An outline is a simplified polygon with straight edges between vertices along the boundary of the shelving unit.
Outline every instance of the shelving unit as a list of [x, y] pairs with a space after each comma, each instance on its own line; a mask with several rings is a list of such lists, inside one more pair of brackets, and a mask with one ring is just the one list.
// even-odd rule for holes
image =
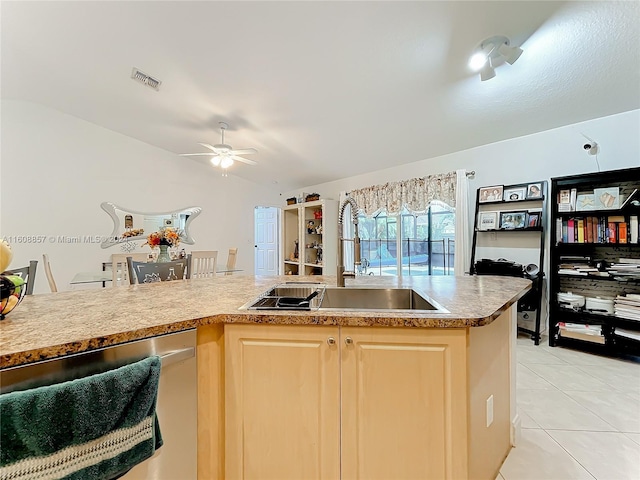
[[[283, 242], [283, 250], [282, 255], [283, 261], [282, 272], [286, 275], [332, 275], [336, 273], [337, 217], [337, 202], [332, 200], [318, 200], [299, 204], [290, 205], [283, 208], [282, 236]], [[297, 243], [297, 257], [296, 254], [296, 241]]]
[[[613, 355], [627, 352], [640, 353], [640, 305], [636, 319], [619, 309], [626, 295], [640, 295], [640, 247], [637, 222], [640, 215], [640, 167], [551, 179], [552, 217], [551, 221], [550, 345], [594, 350]], [[558, 301], [559, 293], [570, 294], [607, 305], [599, 310], [588, 310], [589, 305], [572, 307], [570, 303]], [[608, 308], [613, 303], [613, 314]], [[612, 198], [606, 199], [607, 192]]]
[[[545, 180], [520, 184], [497, 186], [501, 191], [499, 200], [482, 200], [483, 193], [495, 187], [480, 187], [477, 191], [475, 207], [474, 230], [472, 244], [470, 274], [491, 274], [515, 276], [529, 278], [533, 281], [532, 290], [518, 302], [518, 330], [531, 335], [531, 338], [537, 346], [540, 340], [540, 328], [542, 316], [542, 298], [544, 290], [544, 265], [547, 198], [548, 185]], [[507, 262], [497, 265], [495, 271], [477, 270], [476, 258], [497, 260], [503, 258], [515, 262], [521, 262], [521, 267], [508, 268]], [[524, 195], [518, 195], [517, 199], [504, 200], [506, 192], [524, 191]], [[532, 184], [538, 187], [538, 194], [535, 198], [527, 195]], [[528, 273], [527, 265], [536, 265], [539, 270]], [[520, 223], [505, 220], [509, 215], [518, 219]], [[514, 227], [505, 228], [506, 224]]]

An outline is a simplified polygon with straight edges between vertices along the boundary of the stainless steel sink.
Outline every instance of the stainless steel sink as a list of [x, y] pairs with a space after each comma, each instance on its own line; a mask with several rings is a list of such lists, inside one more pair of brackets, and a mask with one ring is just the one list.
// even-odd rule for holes
[[[241, 310], [316, 310], [319, 306], [325, 288], [325, 284], [315, 283], [289, 282], [276, 285], [270, 288], [258, 297], [240, 307]], [[319, 293], [310, 301], [304, 301], [304, 299], [316, 291]], [[300, 303], [296, 304], [296, 298]]]
[[[256, 298], [239, 308], [245, 310], [304, 310], [333, 311], [369, 311], [429, 313], [449, 313], [447, 310], [424, 294], [410, 288], [358, 287], [329, 287], [324, 284], [313, 284], [293, 282], [275, 285]], [[299, 305], [283, 304], [282, 300], [303, 299], [317, 290], [319, 294], [309, 302], [303, 303]]]
[[431, 299], [411, 288], [389, 288], [327, 287], [319, 307], [320, 310], [386, 311], [405, 311], [437, 313], [448, 313], [448, 311]]

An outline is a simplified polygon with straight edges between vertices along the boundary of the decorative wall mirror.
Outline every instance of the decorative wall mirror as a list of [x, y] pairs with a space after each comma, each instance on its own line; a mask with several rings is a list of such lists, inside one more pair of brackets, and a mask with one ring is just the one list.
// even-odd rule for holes
[[116, 245], [137, 240], [146, 240], [148, 235], [163, 228], [169, 227], [173, 228], [179, 232], [181, 243], [192, 245], [196, 243], [189, 233], [189, 227], [194, 218], [202, 212], [202, 207], [191, 207], [164, 213], [147, 213], [130, 210], [116, 205], [110, 202], [102, 202], [101, 207], [112, 219], [114, 224], [113, 231], [110, 236], [105, 238], [101, 245], [103, 249]]

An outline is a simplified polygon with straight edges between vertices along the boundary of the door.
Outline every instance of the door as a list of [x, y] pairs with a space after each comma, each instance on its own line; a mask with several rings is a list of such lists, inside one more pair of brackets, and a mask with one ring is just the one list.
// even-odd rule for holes
[[253, 325], [225, 325], [225, 477], [231, 479], [266, 479], [291, 480], [336, 479], [340, 478], [340, 432], [340, 399], [338, 327]]
[[255, 275], [278, 275], [278, 213], [279, 209], [275, 207], [263, 207], [257, 206], [254, 211], [255, 237]]
[[357, 327], [341, 327], [342, 405], [341, 441], [342, 445], [342, 480], [406, 479], [454, 479], [467, 478], [466, 463], [466, 390], [465, 361], [466, 333], [464, 329], [396, 329]]

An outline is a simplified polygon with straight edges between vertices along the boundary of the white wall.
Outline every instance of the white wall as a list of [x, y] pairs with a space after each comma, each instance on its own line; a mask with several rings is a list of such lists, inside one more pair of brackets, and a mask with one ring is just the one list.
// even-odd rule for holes
[[[100, 202], [109, 201], [131, 210], [153, 212], [171, 211], [189, 206], [201, 206], [204, 210], [191, 224], [195, 245], [184, 245], [187, 250], [219, 249], [219, 261], [225, 263], [228, 249], [237, 246], [239, 250], [237, 266], [249, 274], [254, 274], [254, 258], [253, 212], [256, 205], [279, 205], [282, 199], [273, 188], [254, 184], [230, 175], [223, 178], [219, 171], [82, 120], [39, 105], [19, 101], [3, 100], [2, 105], [0, 204], [0, 237], [42, 235], [46, 238], [44, 244], [27, 244], [11, 242], [14, 258], [11, 267], [27, 266], [29, 259], [40, 260], [35, 293], [49, 292], [41, 262], [43, 253], [48, 253], [59, 290], [68, 290], [70, 280], [76, 272], [101, 270], [101, 262], [109, 260], [112, 253], [121, 253], [118, 246], [102, 250], [98, 244], [68, 244], [48, 240], [59, 236], [110, 235], [113, 225], [110, 218], [100, 207]], [[136, 250], [150, 252], [149, 246]]]
[[[319, 193], [322, 198], [339, 198], [339, 192], [377, 184], [463, 169], [475, 172], [475, 177], [470, 177], [469, 228], [471, 233], [475, 204], [476, 189], [482, 186], [527, 183], [562, 176], [593, 172], [597, 171], [596, 157], [587, 155], [582, 146], [587, 142], [581, 133], [593, 139], [600, 145], [600, 153], [597, 157], [602, 171], [640, 166], [640, 109], [583, 122], [450, 154], [423, 160], [322, 184], [307, 186], [297, 191], [287, 192], [286, 197], [297, 196], [301, 191]], [[486, 242], [476, 253], [476, 258], [505, 258], [525, 264], [539, 263], [539, 237], [532, 236], [525, 241], [521, 238], [499, 239], [495, 236]], [[544, 271], [548, 273], [549, 257], [549, 239], [547, 230]], [[391, 165], [395, 159], [389, 159]]]
[[[426, 159], [406, 164], [393, 166], [395, 159], [389, 158], [390, 168], [322, 184], [307, 186], [297, 191], [287, 192], [286, 197], [297, 196], [301, 191], [319, 193], [322, 198], [339, 198], [339, 192], [371, 185], [452, 171], [458, 169], [475, 170], [476, 176], [470, 179], [470, 192], [474, 193], [479, 186], [524, 183], [560, 176], [585, 173], [597, 171], [595, 157], [587, 155], [582, 147], [586, 140], [581, 133], [597, 141], [601, 149], [598, 159], [602, 170], [609, 170], [640, 166], [640, 109], [583, 122], [450, 154], [432, 158], [425, 152]], [[470, 204], [473, 208], [475, 195]]]
[[[583, 122], [450, 154], [419, 161], [323, 184], [304, 187], [301, 191], [319, 193], [322, 198], [339, 198], [339, 192], [377, 184], [463, 169], [475, 172], [475, 177], [470, 178], [469, 187], [470, 191], [469, 208], [470, 216], [474, 215], [476, 189], [482, 186], [526, 183], [549, 179], [553, 177], [585, 173], [597, 171], [596, 157], [589, 156], [582, 147], [587, 141], [581, 133], [593, 139], [600, 145], [600, 153], [597, 157], [601, 170], [610, 170], [640, 166], [640, 109]], [[490, 258], [504, 257], [524, 263], [537, 263], [537, 249], [511, 249], [507, 243], [506, 248], [483, 254]], [[287, 192], [287, 197], [298, 195], [300, 191]]]

